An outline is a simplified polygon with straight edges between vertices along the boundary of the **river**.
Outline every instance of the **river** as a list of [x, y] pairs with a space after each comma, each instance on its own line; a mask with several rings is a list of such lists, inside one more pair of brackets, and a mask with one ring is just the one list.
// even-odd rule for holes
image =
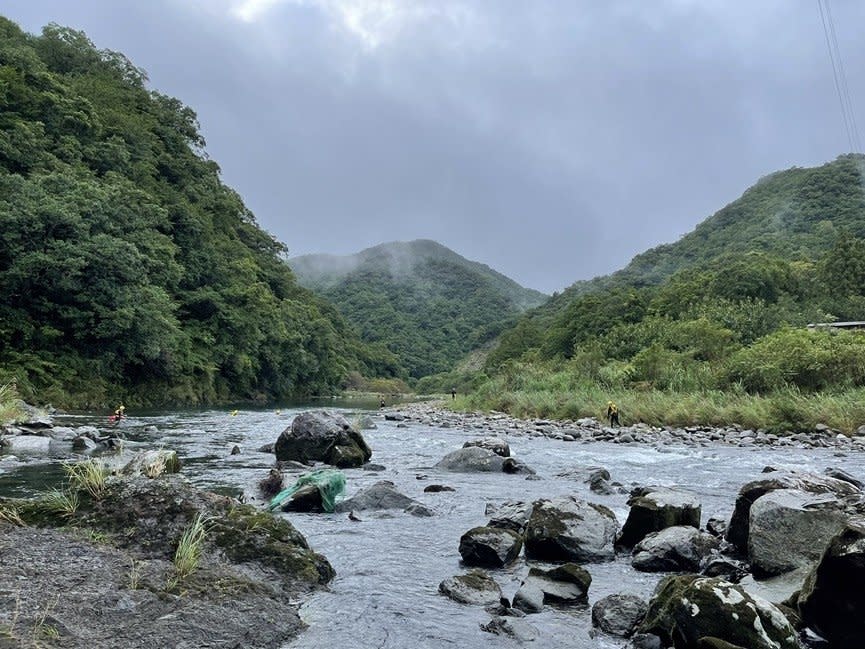
[[[523, 475], [445, 473], [432, 468], [445, 454], [486, 433], [482, 429], [446, 428], [407, 422], [402, 427], [355, 403], [334, 402], [327, 407], [349, 417], [370, 413], [378, 428], [362, 432], [373, 451], [372, 462], [385, 466], [385, 470], [346, 469], [347, 497], [379, 480], [391, 480], [400, 491], [433, 509], [435, 517], [414, 517], [401, 513], [359, 513], [360, 522], [349, 520], [346, 514], [284, 514], [305, 536], [313, 548], [327, 556], [338, 574], [328, 589], [309, 597], [301, 607], [301, 616], [310, 627], [285, 649], [503, 647], [519, 646], [516, 641], [486, 633], [479, 628], [491, 618], [481, 607], [458, 604], [438, 594], [438, 585], [444, 578], [463, 573], [458, 550], [460, 536], [473, 527], [486, 524], [485, 505], [510, 500], [531, 500], [570, 494], [611, 507], [622, 525], [627, 516], [626, 495], [601, 496], [590, 492], [587, 484], [561, 475], [580, 467], [601, 466], [628, 488], [637, 485], [675, 485], [700, 495], [704, 523], [712, 515], [729, 516], [740, 485], [758, 476], [765, 465], [821, 472], [828, 467], [839, 467], [860, 478], [865, 477], [865, 455], [856, 452], [840, 453], [836, 450], [715, 446], [711, 447], [622, 445], [602, 442], [580, 443], [517, 435], [507, 438], [512, 454], [534, 469], [541, 479], [527, 481]], [[274, 440], [304, 406], [277, 410], [203, 410], [131, 415], [123, 424], [123, 431], [130, 442], [176, 450], [184, 461], [183, 473], [199, 486], [252, 499], [256, 484], [273, 464], [274, 456], [255, 450]], [[546, 606], [544, 612], [524, 618], [540, 632], [534, 645], [552, 649], [592, 647], [616, 649], [625, 645], [621, 640], [602, 635], [591, 639], [590, 607], [563, 609]], [[661, 575], [634, 571], [625, 556], [613, 562], [586, 565], [593, 578], [589, 593], [590, 604], [611, 593], [633, 593], [648, 599]], [[24, 495], [57, 483], [62, 476], [58, 460], [33, 456], [22, 463], [0, 462], [0, 495]], [[522, 558], [509, 568], [490, 572], [510, 599], [529, 568]], [[56, 418], [56, 425], [105, 424], [88, 415], [67, 415]], [[424, 493], [425, 485], [442, 484], [455, 488], [454, 492]], [[235, 444], [242, 453], [230, 455]]]

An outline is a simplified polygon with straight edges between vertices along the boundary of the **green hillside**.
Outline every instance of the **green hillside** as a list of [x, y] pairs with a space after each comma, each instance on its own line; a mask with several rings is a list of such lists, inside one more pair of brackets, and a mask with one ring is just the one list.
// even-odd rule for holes
[[0, 17], [0, 379], [0, 384], [14, 379], [25, 398], [35, 397], [69, 405], [107, 404], [122, 399], [132, 403], [199, 402], [234, 399], [271, 399], [334, 389], [349, 369], [387, 370], [390, 356], [360, 349], [336, 312], [297, 284], [282, 259], [285, 247], [259, 228], [238, 195], [221, 182], [219, 166], [207, 157], [194, 112], [177, 100], [148, 89], [146, 74], [118, 52], [98, 49], [80, 32], [50, 24], [39, 36], [25, 34], [13, 23]]
[[865, 321], [865, 157], [848, 155], [814, 169], [795, 168], [768, 176], [677, 242], [650, 250], [613, 275], [577, 284], [526, 315], [501, 335], [486, 361], [486, 376], [468, 404], [546, 416], [578, 416], [596, 413], [608, 396], [625, 403], [631, 417], [659, 423], [745, 423], [753, 426], [804, 427], [827, 421], [846, 431], [865, 422], [865, 332], [805, 329], [808, 322]]
[[332, 302], [359, 333], [362, 340], [383, 345], [397, 356], [408, 377], [417, 378], [451, 369], [467, 353], [492, 339], [522, 311], [542, 303], [547, 298], [543, 294], [523, 287], [485, 265], [467, 260], [451, 250], [433, 241], [418, 240], [383, 244], [346, 257], [311, 255], [294, 258], [289, 262], [300, 283]]

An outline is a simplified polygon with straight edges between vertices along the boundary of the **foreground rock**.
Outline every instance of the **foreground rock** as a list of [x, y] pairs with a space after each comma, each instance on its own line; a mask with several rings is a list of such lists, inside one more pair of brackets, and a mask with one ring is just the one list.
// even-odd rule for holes
[[798, 598], [798, 609], [805, 624], [813, 628], [830, 642], [830, 646], [842, 649], [853, 649], [865, 646], [865, 590], [862, 586], [865, 581], [865, 520], [859, 519], [848, 523], [841, 532], [832, 539], [819, 563], [807, 577]]
[[592, 608], [592, 624], [607, 634], [623, 637], [630, 637], [645, 617], [649, 606], [642, 598], [628, 594], [614, 594], [597, 601]]
[[525, 594], [541, 592], [542, 596], [541, 604], [562, 604], [567, 605], [586, 604], [588, 600], [588, 591], [592, 581], [591, 575], [583, 568], [576, 564], [568, 563], [549, 570], [531, 567], [528, 575], [523, 581], [514, 601], [517, 608], [517, 602], [529, 599]]
[[601, 505], [580, 500], [570, 495], [549, 500], [542, 500], [535, 502], [527, 527], [525, 545], [527, 558], [556, 562], [592, 562], [612, 560], [615, 556], [613, 544], [617, 529], [617, 521], [612, 511]]
[[651, 487], [644, 487], [633, 491], [628, 503], [631, 509], [616, 545], [630, 549], [649, 534], [674, 526], [686, 526], [700, 528], [701, 506], [693, 495], [674, 489]]
[[494, 437], [488, 437], [480, 439], [466, 442], [465, 441], [464, 448], [475, 447], [480, 447], [492, 451], [502, 457], [510, 457], [510, 448], [507, 442], [502, 439]]
[[758, 575], [777, 575], [811, 565], [819, 559], [830, 541], [844, 526], [846, 518], [842, 505], [834, 494], [815, 494], [792, 489], [782, 489], [769, 492], [755, 501], [750, 510], [748, 553], [753, 571]]
[[380, 481], [360, 491], [352, 497], [336, 504], [335, 511], [340, 512], [363, 511], [398, 510], [417, 516], [432, 516], [433, 512], [421, 503], [397, 491], [393, 482], [389, 481]]
[[861, 493], [857, 487], [849, 482], [827, 476], [804, 472], [782, 471], [768, 473], [767, 477], [747, 483], [740, 488], [726, 534], [726, 539], [742, 553], [747, 553], [750, 524], [750, 511], [753, 504], [767, 493], [781, 489], [793, 489], [813, 494], [832, 494], [840, 498]]
[[440, 469], [455, 472], [503, 472], [504, 458], [489, 449], [473, 446], [459, 449], [448, 454], [434, 466]]
[[[31, 526], [19, 527], [0, 521], [0, 573], [13, 589], [0, 588], [0, 624], [9, 629], [8, 637], [30, 641], [35, 627], [42, 625], [50, 636], [59, 636], [59, 646], [101, 649], [125, 647], [280, 647], [303, 628], [291, 600], [331, 580], [335, 573], [325, 558], [311, 551], [302, 535], [288, 522], [223, 496], [196, 490], [180, 476], [111, 478], [98, 497], [79, 492], [80, 505], [76, 511], [53, 515], [36, 501], [4, 501], [31, 525], [64, 525], [64, 531]], [[200, 565], [188, 575], [178, 575], [172, 560], [181, 536], [199, 516], [206, 522]], [[97, 544], [85, 539], [99, 537]]]
[[674, 526], [648, 535], [634, 547], [632, 564], [635, 569], [647, 572], [673, 571], [694, 572], [699, 570], [702, 562], [719, 548], [720, 542], [716, 537], [690, 526]]
[[718, 578], [711, 578], [694, 575], [670, 576], [660, 582], [652, 599], [645, 619], [639, 628], [639, 632], [659, 635], [668, 646], [685, 649], [701, 647], [723, 647], [736, 646], [751, 649], [800, 649], [796, 631], [781, 611], [767, 601], [751, 596], [740, 587]]
[[296, 416], [290, 427], [281, 433], [273, 448], [278, 461], [294, 460], [306, 463], [313, 461], [323, 462], [341, 468], [361, 467], [373, 454], [360, 432], [354, 429], [344, 417], [323, 411], [308, 411]]

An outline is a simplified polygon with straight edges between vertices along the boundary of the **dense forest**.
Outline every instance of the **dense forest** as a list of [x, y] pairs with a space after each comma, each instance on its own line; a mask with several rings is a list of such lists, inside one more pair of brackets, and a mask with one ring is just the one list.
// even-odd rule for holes
[[100, 405], [122, 399], [132, 403], [207, 402], [241, 399], [271, 399], [334, 390], [349, 370], [375, 375], [396, 373], [395, 358], [387, 350], [362, 346], [333, 308], [298, 285], [285, 262], [286, 248], [261, 229], [238, 195], [221, 182], [219, 166], [207, 156], [194, 111], [175, 99], [149, 89], [146, 74], [118, 52], [97, 49], [83, 33], [55, 25], [47, 26], [39, 37], [24, 33], [11, 21], [0, 20], [0, 383], [14, 380], [23, 396], [69, 405]]
[[290, 260], [299, 282], [333, 303], [358, 332], [363, 341], [384, 346], [399, 359], [402, 376], [410, 380], [447, 371], [474, 349], [488, 344], [525, 309], [542, 303], [547, 299], [543, 294], [523, 287], [480, 263], [467, 260], [448, 248], [429, 240], [383, 244], [348, 257], [316, 255], [300, 257]]
[[805, 394], [865, 388], [865, 332], [806, 329], [806, 324], [865, 319], [865, 157], [848, 154], [813, 170], [796, 168], [768, 176], [676, 243], [656, 248], [636, 257], [628, 267], [610, 276], [577, 284], [526, 315], [502, 336], [486, 362], [486, 374], [495, 378], [482, 389], [494, 402], [516, 389], [527, 376], [559, 384], [559, 391], [576, 393], [589, 384], [609, 393], [625, 390], [662, 391], [678, 394], [717, 390], [744, 395]]

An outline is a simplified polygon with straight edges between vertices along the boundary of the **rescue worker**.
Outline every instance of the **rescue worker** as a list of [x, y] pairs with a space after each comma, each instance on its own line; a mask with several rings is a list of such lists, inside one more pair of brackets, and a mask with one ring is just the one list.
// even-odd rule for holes
[[611, 426], [620, 426], [618, 409], [616, 405], [613, 401], [609, 401], [607, 411], [607, 417]]

